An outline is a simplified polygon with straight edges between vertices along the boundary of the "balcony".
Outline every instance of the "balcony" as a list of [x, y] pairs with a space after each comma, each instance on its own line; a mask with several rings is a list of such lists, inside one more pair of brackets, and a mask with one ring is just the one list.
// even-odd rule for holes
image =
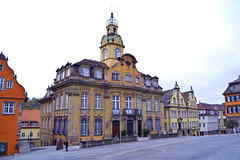
[[117, 115], [121, 114], [120, 113], [120, 109], [113, 109], [112, 112], [112, 114]]
[[141, 110], [139, 109], [123, 109], [123, 114], [126, 115], [136, 115], [134, 116], [138, 115], [141, 115]]

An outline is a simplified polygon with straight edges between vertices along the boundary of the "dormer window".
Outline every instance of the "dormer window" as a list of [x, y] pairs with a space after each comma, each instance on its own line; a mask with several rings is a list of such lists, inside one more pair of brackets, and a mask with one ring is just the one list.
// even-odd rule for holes
[[230, 89], [230, 91], [233, 91], [235, 88], [235, 86], [231, 86]]
[[103, 59], [104, 61], [107, 57], [107, 51], [106, 47], [103, 51]]
[[150, 86], [150, 81], [151, 80], [147, 79], [144, 81], [146, 82], [146, 86]]
[[57, 77], [57, 81], [61, 80], [60, 79], [60, 74], [58, 72]]
[[28, 122], [24, 122], [22, 121], [21, 123], [21, 127], [28, 127]]
[[87, 68], [82, 68], [82, 76], [89, 77], [89, 69]]
[[102, 78], [102, 72], [99, 70], [95, 70], [95, 78], [100, 78], [98, 79]]
[[68, 68], [67, 71], [67, 77], [71, 76], [70, 75], [70, 68]]
[[62, 74], [62, 79], [64, 79], [65, 75], [65, 71], [63, 71]]
[[38, 127], [38, 122], [30, 122], [31, 127]]
[[158, 83], [155, 79], [153, 82], [153, 85], [154, 87], [158, 87]]

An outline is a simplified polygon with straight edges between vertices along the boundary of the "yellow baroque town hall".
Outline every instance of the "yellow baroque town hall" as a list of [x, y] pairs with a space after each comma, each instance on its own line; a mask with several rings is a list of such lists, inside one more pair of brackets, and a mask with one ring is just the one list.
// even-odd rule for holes
[[164, 127], [164, 107], [163, 98], [164, 92], [158, 84], [158, 77], [151, 77], [150, 75], [139, 72], [136, 67], [137, 59], [132, 55], [127, 53], [123, 55], [124, 47], [122, 38], [118, 33], [118, 23], [111, 12], [111, 16], [107, 23], [106, 29], [107, 33], [102, 37], [100, 49], [101, 51], [101, 62], [85, 59], [74, 64], [68, 63], [57, 70], [56, 77], [52, 86], [47, 89], [47, 94], [40, 100], [41, 106], [41, 115], [40, 140], [42, 146], [55, 144], [57, 139], [62, 139], [63, 141], [67, 138], [71, 145], [77, 145], [80, 141], [110, 139], [120, 135], [120, 130], [125, 132], [129, 136], [136, 135], [143, 136], [143, 131], [146, 127], [152, 133], [163, 131]]

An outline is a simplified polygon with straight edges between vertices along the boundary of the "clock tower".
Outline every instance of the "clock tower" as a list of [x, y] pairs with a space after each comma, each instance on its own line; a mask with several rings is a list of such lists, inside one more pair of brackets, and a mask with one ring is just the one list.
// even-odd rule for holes
[[125, 46], [124, 47], [123, 42], [121, 37], [118, 33], [118, 21], [113, 17], [113, 13], [111, 13], [111, 17], [110, 18], [106, 23], [106, 28], [107, 34], [102, 37], [101, 42], [100, 51], [101, 49], [101, 62], [107, 63], [106, 64], [110, 67], [111, 67], [114, 61], [117, 62], [117, 58], [122, 56], [123, 54], [123, 50]]

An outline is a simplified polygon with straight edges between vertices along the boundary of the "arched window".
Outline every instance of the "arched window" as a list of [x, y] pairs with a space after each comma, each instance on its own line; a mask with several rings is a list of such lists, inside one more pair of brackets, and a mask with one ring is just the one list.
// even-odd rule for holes
[[116, 48], [115, 51], [115, 58], [121, 57], [120, 56], [120, 52], [119, 48]]
[[103, 51], [103, 59], [104, 61], [107, 57], [107, 51], [106, 47]]

